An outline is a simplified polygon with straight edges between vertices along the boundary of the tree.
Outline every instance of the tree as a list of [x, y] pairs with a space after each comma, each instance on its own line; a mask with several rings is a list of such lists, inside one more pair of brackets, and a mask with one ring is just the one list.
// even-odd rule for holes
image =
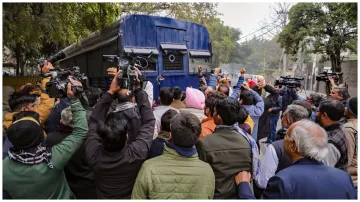
[[236, 46], [240, 31], [226, 26], [220, 21], [216, 3], [169, 3], [164, 2], [160, 3], [15, 3], [4, 3], [3, 8], [4, 46], [8, 48], [13, 54], [16, 59], [17, 69], [17, 75], [24, 74], [25, 63], [36, 63], [39, 57], [43, 56], [47, 57], [51, 55], [89, 35], [93, 32], [101, 29], [112, 23], [119, 17], [129, 14], [142, 14], [163, 16], [181, 19], [201, 24], [208, 28], [212, 42], [213, 56], [212, 62], [215, 66], [221, 63], [227, 63], [230, 59], [230, 54]]
[[21, 69], [21, 75], [24, 75], [24, 67], [26, 62], [30, 60], [34, 61], [41, 56], [48, 56], [88, 35], [93, 32], [104, 27], [115, 20], [119, 10], [116, 4], [112, 3], [70, 3], [3, 3], [3, 10], [4, 45], [13, 53], [16, 60], [18, 76]]
[[300, 47], [309, 52], [317, 54], [325, 54], [330, 61], [334, 72], [341, 72], [341, 65], [343, 58], [341, 58], [341, 52], [348, 51], [356, 52], [357, 34], [357, 3], [298, 3], [290, 9], [289, 17], [290, 21], [285, 28], [280, 34], [278, 41], [288, 54], [296, 55]]

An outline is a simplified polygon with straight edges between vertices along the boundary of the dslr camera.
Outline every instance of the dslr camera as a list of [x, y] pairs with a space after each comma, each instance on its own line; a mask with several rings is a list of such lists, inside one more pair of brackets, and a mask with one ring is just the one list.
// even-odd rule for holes
[[329, 78], [327, 77], [329, 77], [333, 78], [335, 82], [338, 82], [339, 80], [339, 76], [343, 75], [343, 73], [330, 73], [323, 71], [325, 72], [319, 73], [321, 74], [316, 75], [316, 81], [319, 81], [330, 82]]
[[275, 80], [275, 86], [278, 85], [285, 86], [289, 88], [295, 88], [299, 87], [300, 89], [301, 85], [301, 81], [305, 79], [304, 78], [296, 77], [285, 76], [281, 76]]
[[[103, 55], [103, 61], [105, 62], [118, 63], [118, 69], [122, 70], [122, 71], [118, 76], [118, 84], [121, 90], [122, 89], [127, 89], [130, 91], [134, 91], [137, 87], [137, 73], [134, 67], [141, 67], [133, 58], [125, 56], [119, 57], [115, 55]], [[138, 79], [145, 79], [145, 77], [142, 77]]]
[[51, 76], [51, 80], [50, 81], [46, 83], [46, 92], [49, 96], [51, 98], [63, 98], [67, 97], [67, 86], [70, 81], [69, 82], [68, 76], [72, 76], [73, 79], [81, 82], [82, 83], [82, 87], [78, 86], [71, 86], [71, 90], [76, 94], [74, 95], [80, 96], [89, 85], [88, 82], [89, 82], [87, 77], [82, 73], [80, 73], [80, 68], [76, 66], [75, 66], [69, 69], [56, 68], [46, 73], [43, 73], [42, 77], [47, 77]]

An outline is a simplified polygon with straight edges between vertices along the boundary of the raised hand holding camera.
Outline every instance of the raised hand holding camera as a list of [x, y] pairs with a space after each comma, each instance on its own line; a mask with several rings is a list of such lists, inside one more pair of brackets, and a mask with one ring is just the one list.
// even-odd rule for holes
[[82, 83], [76, 80], [74, 80], [70, 75], [68, 78], [69, 82], [67, 84], [67, 97], [70, 99], [79, 98], [80, 94], [78, 92], [80, 91], [77, 89], [81, 89], [83, 88]]
[[116, 71], [118, 69], [114, 68], [108, 68], [107, 70], [109, 75], [114, 75], [114, 77], [111, 83], [110, 87], [108, 91], [110, 94], [114, 94], [116, 92], [120, 89], [118, 82], [118, 78], [120, 73], [121, 73], [122, 70]]
[[242, 84], [242, 87], [247, 90], [250, 90], [249, 84], [245, 82]]
[[67, 92], [66, 94], [67, 88], [66, 87], [69, 82], [68, 76], [72, 76], [72, 80], [76, 80], [82, 83], [82, 84], [81, 88], [74, 88], [73, 91], [79, 95], [83, 93], [85, 88], [86, 90], [88, 86], [88, 79], [84, 74], [80, 73], [80, 68], [75, 66], [69, 69], [62, 69], [60, 68], [54, 69], [48, 72], [43, 74], [44, 77], [48, 77], [51, 76], [51, 80], [47, 83], [46, 84], [46, 91], [50, 98], [65, 98], [67, 94]]

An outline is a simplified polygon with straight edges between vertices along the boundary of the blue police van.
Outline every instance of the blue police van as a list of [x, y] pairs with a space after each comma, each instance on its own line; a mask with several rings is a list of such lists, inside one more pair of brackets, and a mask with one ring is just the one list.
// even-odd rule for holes
[[92, 34], [78, 43], [69, 46], [60, 51], [67, 56], [56, 63], [63, 68], [70, 68], [74, 66], [80, 67], [81, 72], [87, 74], [91, 86], [107, 90], [111, 82], [111, 78], [107, 75], [106, 68], [113, 67], [119, 65], [115, 63], [110, 63], [103, 60], [103, 55], [112, 55], [132, 57], [136, 57], [141, 64], [140, 69], [147, 78], [154, 86], [154, 100], [157, 100], [160, 87], [171, 86], [178, 86], [184, 91], [186, 87], [191, 86], [195, 88], [199, 88], [199, 80], [197, 70], [198, 65], [202, 65], [205, 74], [211, 70], [211, 63], [212, 51], [210, 37], [207, 29], [202, 25], [182, 20], [164, 17], [143, 15], [128, 15], [118, 20], [105, 29]]

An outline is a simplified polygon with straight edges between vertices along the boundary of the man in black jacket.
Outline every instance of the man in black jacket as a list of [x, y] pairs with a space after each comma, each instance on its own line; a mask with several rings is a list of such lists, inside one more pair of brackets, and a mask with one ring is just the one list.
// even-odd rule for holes
[[260, 116], [259, 121], [259, 125], [258, 132], [257, 139], [259, 140], [269, 136], [270, 132], [270, 124], [269, 113], [270, 115], [269, 109], [276, 105], [279, 95], [279, 91], [276, 90], [273, 86], [269, 85], [262, 81], [261, 81], [256, 85], [252, 86], [252, 89], [258, 93], [260, 95], [261, 91], [265, 90], [264, 91], [269, 93], [268, 97], [263, 98], [264, 102], [264, 113]]
[[[275, 141], [276, 139], [276, 129], [280, 114], [280, 112], [282, 109], [282, 98], [278, 93], [274, 93], [273, 95], [269, 95], [268, 98], [273, 100], [270, 100], [275, 103], [268, 109], [269, 115], [269, 123], [270, 121], [269, 130], [269, 135], [266, 142], [269, 143], [271, 143]], [[281, 87], [279, 86], [275, 86], [276, 91], [278, 92]], [[271, 98], [269, 97], [271, 96]]]
[[[138, 173], [143, 163], [146, 159], [153, 139], [153, 135], [155, 120], [146, 92], [141, 89], [139, 84], [134, 92], [137, 108], [132, 108], [129, 104], [128, 108], [124, 106], [120, 107], [114, 112], [108, 113], [111, 104], [114, 100], [114, 97], [123, 98], [130, 94], [123, 89], [120, 90], [118, 83], [118, 73], [116, 73], [110, 87], [109, 91], [105, 93], [95, 106], [89, 122], [89, 134], [85, 142], [85, 146], [87, 158], [95, 176], [95, 180], [98, 198], [103, 199], [130, 199], [133, 187]], [[138, 133], [129, 133], [127, 129], [129, 121], [137, 116], [136, 109], [140, 111], [141, 123], [138, 123]], [[128, 109], [123, 111], [124, 107]], [[107, 71], [113, 72], [112, 69]]]
[[85, 91], [85, 92], [88, 99], [89, 105], [87, 109], [86, 110], [86, 117], [89, 122], [90, 117], [92, 113], [93, 108], [98, 101], [101, 97], [103, 94], [102, 90], [100, 88], [90, 87]]

